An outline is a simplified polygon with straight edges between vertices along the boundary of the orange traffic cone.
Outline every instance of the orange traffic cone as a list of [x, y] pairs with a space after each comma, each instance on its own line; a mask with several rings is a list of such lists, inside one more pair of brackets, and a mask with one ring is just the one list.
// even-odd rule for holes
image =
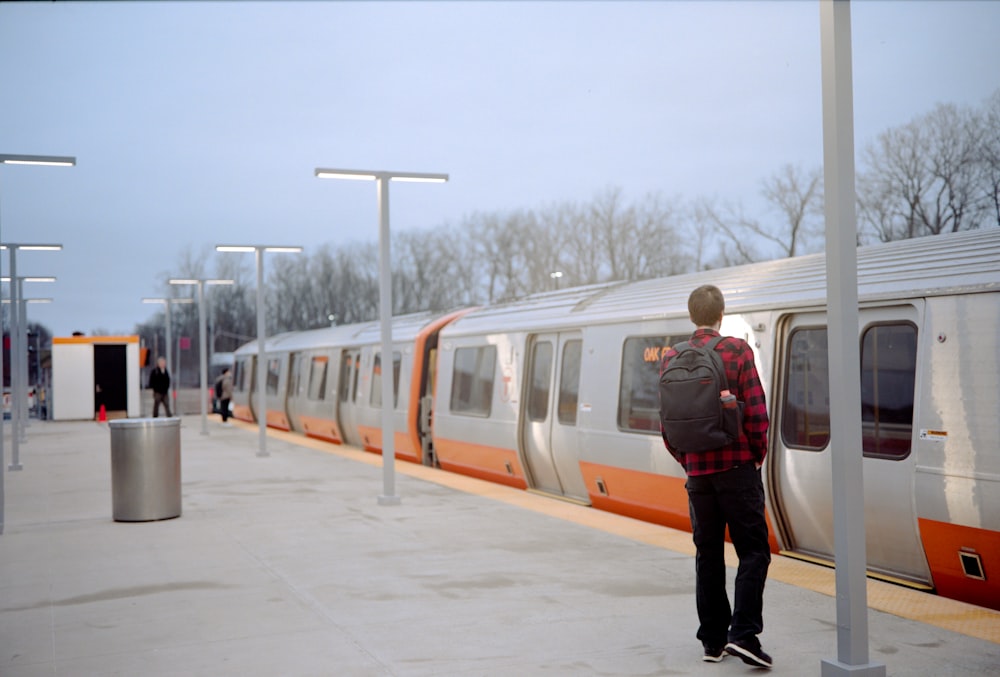
[[101, 404], [98, 415], [98, 422], [106, 422], [107, 418], [106, 409], [104, 404]]

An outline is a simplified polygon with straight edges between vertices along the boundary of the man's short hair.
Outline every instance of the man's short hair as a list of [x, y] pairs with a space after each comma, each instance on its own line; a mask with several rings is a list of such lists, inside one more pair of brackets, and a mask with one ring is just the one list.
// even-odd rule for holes
[[690, 319], [697, 326], [712, 326], [719, 320], [725, 309], [725, 302], [721, 290], [713, 285], [703, 285], [692, 292], [688, 300], [688, 307]]

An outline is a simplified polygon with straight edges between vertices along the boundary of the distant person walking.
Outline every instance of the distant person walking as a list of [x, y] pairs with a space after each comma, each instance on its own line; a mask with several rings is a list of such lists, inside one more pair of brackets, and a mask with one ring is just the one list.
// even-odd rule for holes
[[[696, 548], [696, 603], [700, 624], [696, 637], [703, 643], [704, 661], [720, 662], [727, 653], [754, 667], [771, 668], [772, 658], [762, 650], [758, 635], [763, 631], [763, 591], [771, 557], [764, 508], [764, 492], [760, 470], [766, 455], [769, 423], [764, 393], [749, 344], [741, 339], [719, 335], [725, 306], [722, 292], [716, 286], [706, 285], [691, 292], [688, 302], [689, 317], [697, 327], [690, 340], [669, 349], [662, 359], [660, 389], [663, 438], [670, 453], [685, 469], [693, 538]], [[700, 393], [708, 404], [712, 399], [721, 415], [709, 416], [717, 430], [708, 430], [688, 414], [686, 403], [697, 399]], [[726, 592], [725, 536], [727, 528], [739, 559], [732, 609]], [[677, 386], [685, 377], [683, 370], [696, 363], [712, 369], [696, 377], [693, 366], [685, 386]], [[688, 397], [670, 397], [671, 387], [689, 387]], [[668, 376], [667, 370], [673, 360], [677, 363]], [[697, 390], [712, 387], [712, 392]]]
[[166, 367], [166, 361], [164, 357], [159, 357], [157, 361], [157, 365], [150, 374], [149, 381], [149, 387], [153, 392], [153, 418], [158, 417], [160, 404], [164, 405], [166, 418], [172, 416], [169, 399], [169, 392], [171, 379]]
[[223, 424], [227, 424], [230, 412], [230, 406], [233, 390], [233, 382], [230, 368], [225, 368], [221, 375], [216, 379], [215, 388], [216, 395], [219, 400], [219, 412], [221, 415]]

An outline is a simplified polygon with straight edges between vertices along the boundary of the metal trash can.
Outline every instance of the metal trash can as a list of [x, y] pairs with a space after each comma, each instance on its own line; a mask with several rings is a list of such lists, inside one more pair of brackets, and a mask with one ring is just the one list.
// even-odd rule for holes
[[146, 418], [142, 419], [119, 419], [110, 421], [113, 519], [117, 521], [148, 521], [169, 519], [181, 516], [180, 418]]

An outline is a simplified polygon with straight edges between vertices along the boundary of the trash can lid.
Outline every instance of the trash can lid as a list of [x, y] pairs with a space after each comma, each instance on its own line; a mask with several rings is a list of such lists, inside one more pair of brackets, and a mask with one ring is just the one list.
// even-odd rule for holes
[[164, 418], [145, 418], [115, 419], [108, 422], [111, 429], [122, 428], [140, 428], [163, 427], [170, 427], [179, 426], [180, 422], [180, 418], [176, 417], [166, 417]]

